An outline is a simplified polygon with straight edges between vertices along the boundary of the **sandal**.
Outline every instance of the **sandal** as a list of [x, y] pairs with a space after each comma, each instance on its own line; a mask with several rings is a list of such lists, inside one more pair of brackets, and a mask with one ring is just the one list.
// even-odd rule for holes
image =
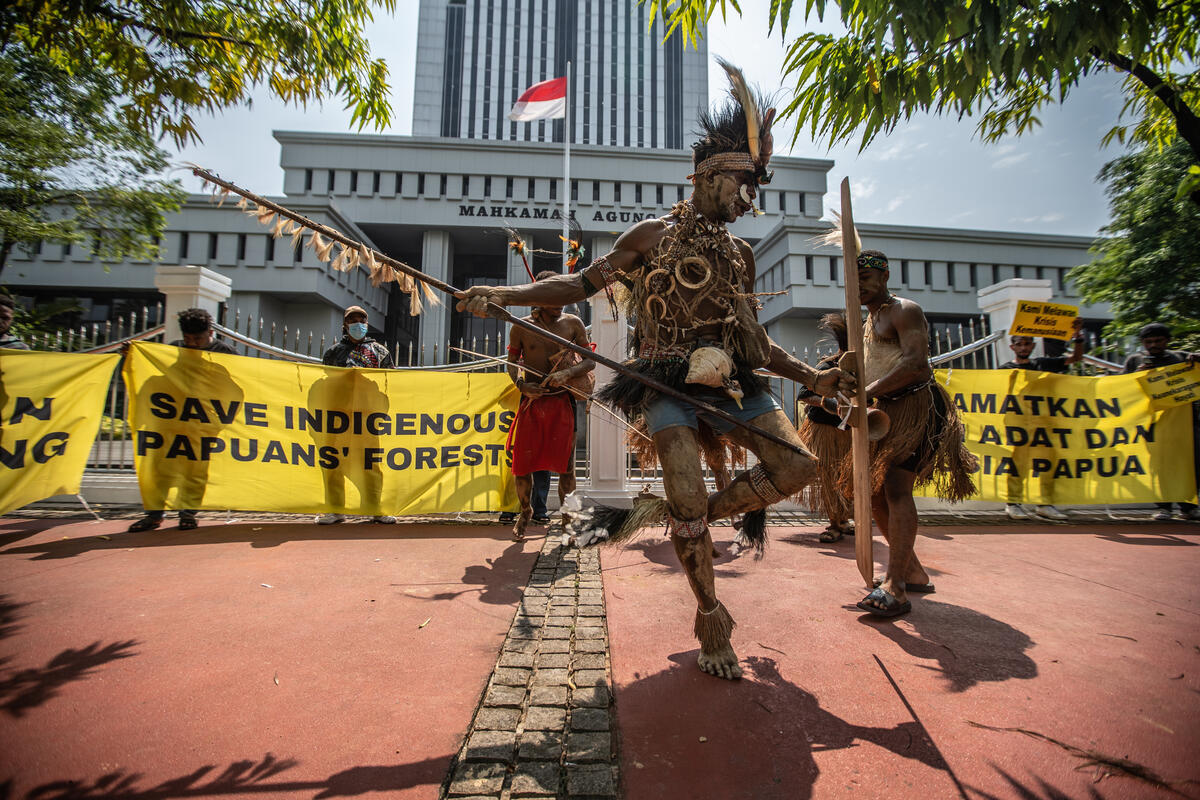
[[[933, 583], [906, 583], [905, 588], [906, 592], [921, 593], [935, 593], [935, 587]], [[876, 578], [873, 582], [873, 587], [879, 587], [882, 583], [883, 578]]]
[[184, 516], [180, 516], [178, 528], [181, 530], [192, 530], [198, 528], [198, 522], [195, 516]]
[[146, 516], [131, 524], [126, 531], [131, 532], [142, 532], [157, 529], [162, 525], [163, 517], [156, 517]]
[[[912, 610], [911, 602], [907, 600], [902, 602], [886, 591], [880, 588], [876, 588], [862, 600], [856, 604], [858, 608], [875, 616], [886, 618], [896, 617]], [[873, 601], [881, 605], [875, 605], [867, 601]]]
[[840, 541], [843, 537], [843, 532], [842, 530], [830, 527], [820, 533], [818, 537], [818, 540], [823, 543], [834, 543]]

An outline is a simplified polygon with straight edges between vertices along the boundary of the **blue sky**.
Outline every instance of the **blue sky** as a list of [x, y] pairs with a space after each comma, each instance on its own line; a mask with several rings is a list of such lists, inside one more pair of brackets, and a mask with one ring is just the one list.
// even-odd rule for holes
[[[788, 153], [792, 126], [786, 120], [776, 131], [776, 153], [804, 157], [831, 158], [837, 163], [828, 177], [831, 188], [848, 174], [854, 188], [855, 218], [868, 222], [1016, 231], [1094, 235], [1107, 221], [1107, 202], [1095, 176], [1103, 164], [1120, 153], [1115, 147], [1102, 152], [1099, 139], [1117, 120], [1122, 103], [1119, 78], [1104, 74], [1091, 77], [1071, 94], [1064, 105], [1048, 109], [1034, 133], [988, 146], [976, 138], [974, 120], [932, 116], [916, 117], [858, 153], [857, 144], [826, 149], [802, 137]], [[249, 108], [232, 109], [199, 122], [203, 143], [180, 150], [176, 160], [197, 162], [261, 194], [282, 193], [279, 147], [270, 134], [274, 129], [350, 132], [349, 115], [336, 101], [306, 108], [288, 107], [260, 91]], [[748, 79], [768, 93], [780, 87], [784, 50], [778, 31], [767, 37], [767, 0], [742, 0], [743, 15], [723, 22], [717, 16], [709, 27], [709, 51], [741, 65]], [[411, 134], [412, 94], [415, 64], [417, 3], [399, 3], [394, 16], [377, 18], [368, 31], [374, 53], [388, 62], [392, 92], [392, 123], [383, 133]], [[710, 66], [710, 93], [715, 100], [728, 83], [714, 62]], [[198, 182], [188, 176], [185, 187], [198, 190]], [[827, 19], [820, 29], [835, 31]], [[837, 203], [827, 196], [826, 208]]]

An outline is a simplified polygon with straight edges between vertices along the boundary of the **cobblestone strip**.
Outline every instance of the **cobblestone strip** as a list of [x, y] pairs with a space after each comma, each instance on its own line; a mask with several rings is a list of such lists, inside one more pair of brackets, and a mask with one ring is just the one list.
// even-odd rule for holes
[[547, 536], [479, 706], [442, 790], [442, 798], [561, 798], [565, 800], [597, 800], [616, 797], [618, 778], [606, 620], [598, 550], [562, 547], [558, 536]]

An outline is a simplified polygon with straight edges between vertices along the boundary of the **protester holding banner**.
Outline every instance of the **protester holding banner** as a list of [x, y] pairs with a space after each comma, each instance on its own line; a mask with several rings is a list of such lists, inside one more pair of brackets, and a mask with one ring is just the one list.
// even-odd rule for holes
[[[1126, 360], [1123, 374], [1127, 374], [1200, 360], [1200, 354], [1168, 350], [1171, 336], [1171, 329], [1163, 323], [1152, 323], [1143, 327], [1139, 334], [1143, 349], [1130, 355]], [[1197, 480], [1200, 481], [1200, 430], [1200, 403], [1192, 403], [1193, 427], [1193, 448]], [[1192, 503], [1180, 502], [1178, 506], [1181, 518], [1200, 522], [1200, 509]], [[1154, 516], [1154, 520], [1165, 521], [1172, 519], [1173, 503], [1160, 502], [1156, 504], [1160, 510]]]
[[[182, 339], [170, 342], [171, 346], [217, 353], [236, 355], [236, 351], [229, 345], [215, 338], [212, 315], [206, 310], [201, 308], [190, 308], [178, 313], [177, 317]], [[151, 509], [146, 511], [145, 516], [131, 524], [128, 529], [131, 533], [157, 529], [162, 525], [166, 512], [161, 509]], [[179, 514], [179, 529], [184, 530], [194, 530], [198, 525], [196, 511], [191, 509], [180, 509]], [[202, 496], [207, 474], [205, 469], [202, 475], [198, 469], [190, 476], [191, 482], [197, 484], [195, 490]], [[127, 344], [123, 350], [129, 349]]]
[[14, 299], [5, 294], [0, 294], [0, 349], [29, 350], [29, 346], [19, 338], [11, 336], [9, 332], [14, 319], [15, 305]]
[[[364, 308], [353, 304], [345, 309], [342, 338], [323, 354], [322, 363], [337, 367], [395, 369], [394, 359], [386, 347], [369, 336], [368, 316]], [[348, 473], [344, 470], [326, 470], [324, 474], [327, 498], [333, 505], [340, 505], [344, 500], [344, 483]], [[377, 468], [370, 470], [358, 470], [352, 477], [360, 478], [365, 490], [377, 496], [382, 487], [382, 473]], [[316, 522], [320, 525], [338, 524], [346, 520], [342, 513], [330, 512], [318, 516]], [[396, 517], [391, 515], [374, 515], [371, 520], [380, 524], [396, 524]], [[327, 394], [315, 386], [313, 392], [319, 395]]]
[[[596, 364], [588, 359], [573, 364], [576, 358], [570, 351], [520, 327], [512, 327], [508, 349], [509, 374], [522, 395], [516, 419], [510, 432], [508, 446], [521, 510], [514, 523], [513, 538], [521, 541], [534, 512], [531, 501], [535, 472], [544, 471], [558, 473], [560, 502], [574, 489], [575, 401], [565, 385], [590, 373]], [[542, 306], [534, 309], [527, 319], [550, 332], [582, 346], [589, 346], [586, 330], [578, 316], [562, 313], [561, 306]], [[544, 377], [526, 376], [520, 379], [518, 363]], [[538, 273], [535, 280], [540, 281], [558, 275], [555, 271], [546, 270]]]
[[[963, 446], [964, 430], [955, 407], [945, 389], [935, 381], [929, 359], [928, 323], [919, 304], [892, 294], [888, 288], [889, 268], [887, 256], [878, 250], [862, 250], [858, 258], [859, 296], [869, 313], [864, 328], [865, 376], [867, 399], [890, 416], [889, 433], [871, 446], [872, 512], [890, 548], [886, 574], [857, 607], [879, 617], [894, 617], [912, 610], [906, 592], [929, 592], [934, 589], [914, 550], [918, 519], [913, 493], [915, 485], [932, 483], [938, 496], [955, 503], [977, 493], [971, 474], [977, 469], [976, 459]], [[851, 488], [850, 470], [843, 470], [847, 493]]]
[[[998, 369], [1023, 369], [1060, 374], [1064, 374], [1069, 366], [1082, 360], [1085, 338], [1082, 332], [1082, 318], [1076, 316], [1072, 323], [1074, 335], [1071, 340], [1073, 347], [1071, 354], [1064, 356], [1048, 356], [1030, 357], [1035, 345], [1033, 336], [1015, 335], [1009, 337], [1010, 342], [1015, 358], [1000, 365]], [[1032, 508], [1016, 503], [1007, 503], [1006, 514], [1013, 519], [1028, 519], [1034, 515], [1057, 521], [1065, 521], [1069, 516], [1052, 505], [1040, 505]]]

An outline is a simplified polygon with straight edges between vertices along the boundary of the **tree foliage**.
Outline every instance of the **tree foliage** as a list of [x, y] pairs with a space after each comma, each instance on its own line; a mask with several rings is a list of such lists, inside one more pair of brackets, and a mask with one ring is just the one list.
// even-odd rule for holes
[[1169, 324], [1177, 340], [1200, 346], [1200, 207], [1177, 194], [1176, 188], [1188, 168], [1193, 155], [1184, 143], [1178, 141], [1160, 152], [1151, 145], [1110, 162], [1099, 173], [1110, 199], [1111, 223], [1102, 231], [1109, 237], [1096, 242], [1093, 262], [1072, 269], [1070, 277], [1088, 303], [1109, 302], [1115, 315], [1108, 331], [1123, 336], [1133, 335], [1142, 325], [1155, 321]]
[[167, 155], [145, 131], [127, 126], [116, 109], [121, 87], [110, 75], [82, 66], [72, 73], [44, 58], [12, 45], [0, 52], [0, 271], [14, 246], [50, 242], [86, 246], [102, 260], [116, 260], [128, 256], [151, 258], [158, 252], [153, 240], [165, 226], [165, 212], [179, 207], [183, 194], [177, 183], [157, 177], [167, 168]]
[[352, 124], [386, 126], [390, 120], [386, 64], [371, 57], [363, 29], [378, 6], [393, 11], [395, 0], [8, 0], [0, 7], [0, 49], [16, 45], [45, 58], [71, 74], [94, 70], [112, 77], [120, 94], [119, 109], [127, 125], [157, 135], [166, 134], [180, 146], [197, 138], [194, 114], [247, 103], [254, 88], [264, 84], [282, 100], [303, 105], [327, 97], [339, 97], [352, 112]]
[[[1200, 157], [1200, 121], [1194, 112], [1200, 99], [1200, 80], [1196, 68], [1200, 30], [1200, 0], [974, 0], [804, 0], [803, 16], [823, 18], [828, 7], [837, 8], [847, 33], [841, 37], [807, 31], [788, 42], [786, 33], [797, 17], [793, 0], [771, 0], [768, 24], [772, 33], [777, 25], [786, 43], [785, 78], [792, 80], [790, 101], [782, 113], [796, 121], [796, 138], [806, 129], [814, 140], [835, 143], [858, 137], [862, 148], [917, 112], [977, 117], [977, 131], [985, 141], [1027, 132], [1039, 123], [1037, 113], [1049, 104], [1062, 102], [1087, 74], [1115, 69], [1125, 73], [1126, 104], [1120, 123], [1107, 132], [1103, 139], [1165, 146], [1179, 137], [1187, 141], [1196, 159]], [[702, 24], [717, 8], [726, 13], [726, 0], [653, 0], [667, 12], [667, 28], [694, 39]]]

